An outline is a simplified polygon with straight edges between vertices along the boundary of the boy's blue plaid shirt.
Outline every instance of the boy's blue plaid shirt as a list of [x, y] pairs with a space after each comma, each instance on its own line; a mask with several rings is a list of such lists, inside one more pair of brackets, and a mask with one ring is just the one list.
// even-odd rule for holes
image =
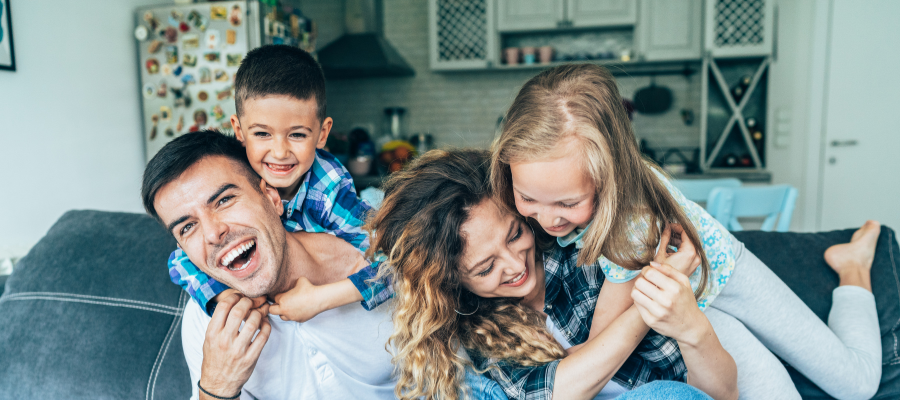
[[[367, 215], [372, 209], [369, 204], [358, 199], [351, 177], [346, 169], [329, 152], [317, 150], [315, 159], [293, 199], [283, 202], [285, 209], [282, 219], [285, 229], [290, 232], [302, 231], [331, 233], [345, 240], [361, 251], [367, 250], [369, 246], [368, 235], [362, 228]], [[206, 275], [193, 264], [181, 249], [177, 249], [171, 253], [168, 263], [170, 277], [173, 282], [183, 287], [200, 306], [209, 313], [212, 313], [207, 307], [209, 300], [229, 287]], [[392, 294], [390, 289], [379, 284], [371, 285], [364, 281], [375, 277], [377, 262], [372, 266], [366, 267], [349, 278], [363, 292], [364, 306], [370, 301], [379, 303], [387, 300]]]

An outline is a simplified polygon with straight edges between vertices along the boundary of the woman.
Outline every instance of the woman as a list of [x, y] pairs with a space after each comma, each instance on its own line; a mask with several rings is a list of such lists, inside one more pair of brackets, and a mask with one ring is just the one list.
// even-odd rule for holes
[[[719, 343], [709, 323], [696, 304], [686, 275], [698, 265], [696, 251], [686, 242], [672, 257], [658, 256], [670, 265], [658, 264], [644, 270], [634, 292], [635, 304], [592, 341], [585, 343], [603, 275], [596, 266], [576, 267], [572, 249], [554, 247], [538, 248], [532, 229], [521, 217], [503, 211], [494, 203], [488, 180], [489, 154], [481, 150], [430, 151], [385, 183], [385, 198], [381, 209], [368, 225], [372, 234], [370, 253], [383, 252], [388, 260], [381, 272], [393, 281], [395, 296], [393, 347], [399, 372], [397, 391], [399, 397], [456, 399], [469, 362], [460, 346], [471, 355], [475, 368], [496, 380], [510, 398], [594, 398], [611, 381], [611, 390], [623, 391], [654, 380], [685, 380], [716, 398], [737, 398], [736, 372], [733, 360]], [[566, 357], [565, 347], [584, 344], [578, 351]]]

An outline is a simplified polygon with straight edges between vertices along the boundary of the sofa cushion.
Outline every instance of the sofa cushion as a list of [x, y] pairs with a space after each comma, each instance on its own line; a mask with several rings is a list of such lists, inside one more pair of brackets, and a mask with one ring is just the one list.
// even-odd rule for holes
[[[816, 233], [771, 233], [755, 231], [735, 232], [734, 236], [743, 242], [749, 250], [774, 271], [811, 309], [821, 319], [826, 322], [831, 307], [832, 291], [838, 284], [838, 276], [827, 264], [823, 257], [825, 249], [834, 244], [849, 242], [854, 229]], [[877, 246], [872, 271], [872, 282], [879, 318], [882, 339], [883, 365], [881, 385], [874, 399], [900, 399], [900, 356], [898, 352], [898, 329], [900, 325], [900, 284], [898, 267], [900, 267], [900, 252], [894, 231], [883, 226]], [[832, 399], [813, 383], [788, 365], [788, 371], [804, 399]]]
[[61, 217], [45, 236], [17, 265], [0, 300], [0, 399], [42, 398], [95, 399], [168, 399], [189, 397], [191, 392], [189, 374], [181, 346], [180, 327], [182, 310], [189, 298], [180, 288], [169, 281], [166, 272], [167, 255], [175, 248], [175, 240], [155, 221], [147, 215], [90, 211], [70, 211]]

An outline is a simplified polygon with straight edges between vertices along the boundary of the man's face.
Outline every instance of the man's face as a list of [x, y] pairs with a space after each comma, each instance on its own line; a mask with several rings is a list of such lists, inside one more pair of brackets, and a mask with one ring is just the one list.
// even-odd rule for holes
[[286, 249], [285, 233], [279, 218], [282, 208], [277, 192], [260, 180], [260, 189], [255, 188], [240, 171], [241, 166], [223, 156], [209, 156], [194, 164], [179, 177], [161, 188], [153, 200], [160, 218], [195, 265], [208, 275], [250, 297], [255, 297], [271, 293], [288, 270], [284, 261]]

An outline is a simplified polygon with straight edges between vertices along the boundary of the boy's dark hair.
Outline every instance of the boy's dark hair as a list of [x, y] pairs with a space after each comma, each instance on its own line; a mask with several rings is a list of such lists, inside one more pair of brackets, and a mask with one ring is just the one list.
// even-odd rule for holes
[[246, 155], [246, 151], [238, 140], [214, 130], [204, 130], [196, 132], [188, 133], [173, 140], [164, 146], [150, 161], [145, 168], [142, 185], [141, 192], [144, 207], [148, 213], [158, 221], [162, 223], [154, 204], [155, 197], [161, 188], [179, 177], [192, 166], [206, 157], [215, 156], [222, 156], [231, 160], [240, 167], [240, 171], [257, 191], [262, 191], [259, 187], [261, 178], [251, 167]]
[[266, 45], [250, 51], [243, 59], [235, 77], [235, 98], [236, 112], [239, 117], [243, 115], [243, 104], [246, 100], [271, 95], [286, 95], [301, 100], [315, 98], [317, 106], [317, 117], [321, 123], [326, 117], [326, 99], [324, 74], [319, 64], [309, 53], [298, 48], [285, 45]]

